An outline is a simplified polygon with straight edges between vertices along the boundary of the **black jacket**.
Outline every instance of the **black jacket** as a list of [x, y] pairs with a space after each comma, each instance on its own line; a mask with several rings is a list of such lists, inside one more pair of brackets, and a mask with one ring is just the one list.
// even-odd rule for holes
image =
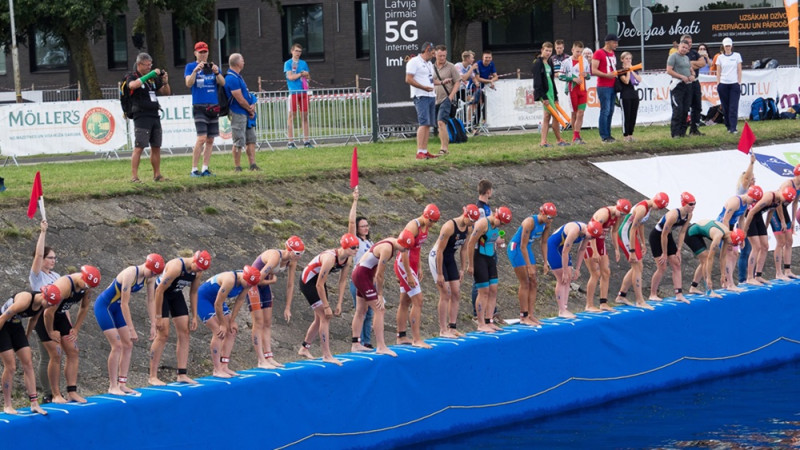
[[[547, 74], [544, 63], [541, 57], [537, 57], [532, 68], [533, 75], [534, 101], [549, 100], [547, 96], [548, 85], [547, 78]], [[558, 101], [558, 90], [555, 83], [555, 74], [551, 67], [550, 77], [553, 85], [553, 97], [554, 101]]]

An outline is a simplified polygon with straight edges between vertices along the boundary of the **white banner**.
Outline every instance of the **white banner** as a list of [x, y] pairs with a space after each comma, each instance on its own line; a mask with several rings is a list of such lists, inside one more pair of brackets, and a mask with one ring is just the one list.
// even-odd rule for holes
[[[193, 116], [191, 95], [157, 97], [161, 108], [161, 122], [163, 137], [162, 148], [168, 148], [193, 147], [197, 137]], [[215, 144], [232, 144], [230, 124], [228, 117], [222, 117], [219, 122], [220, 130], [220, 136], [215, 139]]]
[[121, 148], [127, 144], [126, 129], [119, 101], [100, 100], [94, 101], [11, 104], [0, 106], [0, 153], [5, 156], [23, 156], [39, 154], [56, 154], [86, 151], [109, 151]]

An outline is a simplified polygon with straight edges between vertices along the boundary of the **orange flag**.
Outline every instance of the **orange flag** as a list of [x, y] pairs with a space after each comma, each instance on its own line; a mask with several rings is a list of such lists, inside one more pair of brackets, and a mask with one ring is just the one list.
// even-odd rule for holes
[[789, 46], [795, 48], [798, 53], [800, 53], [800, 41], [799, 37], [800, 33], [798, 18], [798, 0], [784, 0], [787, 18], [789, 33]]

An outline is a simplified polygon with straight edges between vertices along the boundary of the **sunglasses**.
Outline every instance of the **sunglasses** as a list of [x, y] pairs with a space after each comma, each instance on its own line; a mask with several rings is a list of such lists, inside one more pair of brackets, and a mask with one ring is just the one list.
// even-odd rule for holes
[[357, 246], [353, 246], [348, 248], [351, 250], [358, 250], [359, 247]]
[[57, 257], [53, 256], [48, 256], [43, 259], [49, 259], [55, 261], [57, 261]]
[[304, 253], [304, 251], [292, 251], [292, 253], [296, 256], [302, 256]]
[[197, 52], [203, 54], [208, 53], [208, 50], [201, 50]]

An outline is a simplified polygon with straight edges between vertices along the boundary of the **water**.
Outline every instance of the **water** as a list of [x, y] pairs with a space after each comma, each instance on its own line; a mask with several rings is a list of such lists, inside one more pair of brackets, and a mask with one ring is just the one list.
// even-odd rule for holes
[[672, 449], [695, 448], [727, 449], [732, 448], [800, 448], [800, 361], [770, 369], [695, 384], [620, 400], [604, 405], [471, 434], [463, 435], [415, 446], [430, 449], [501, 448], [593, 448], [653, 448]]

